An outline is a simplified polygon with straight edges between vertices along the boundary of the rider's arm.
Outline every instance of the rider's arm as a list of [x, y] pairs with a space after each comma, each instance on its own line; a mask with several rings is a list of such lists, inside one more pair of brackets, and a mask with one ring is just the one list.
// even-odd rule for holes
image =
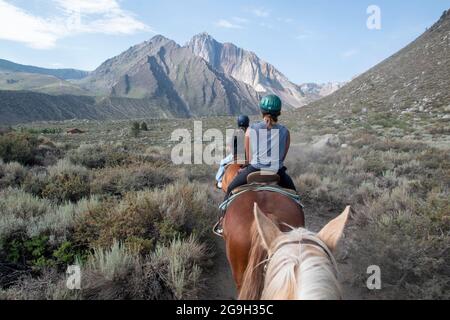
[[250, 129], [247, 129], [245, 136], [245, 147], [246, 161], [246, 165], [250, 164], [252, 159], [251, 160], [250, 145]]

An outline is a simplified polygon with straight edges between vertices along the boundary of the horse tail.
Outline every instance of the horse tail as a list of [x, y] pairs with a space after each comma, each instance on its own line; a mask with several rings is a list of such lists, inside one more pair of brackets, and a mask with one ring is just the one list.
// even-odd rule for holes
[[249, 259], [247, 267], [245, 271], [241, 288], [239, 295], [239, 300], [258, 300], [261, 298], [264, 287], [264, 262], [267, 258], [267, 251], [263, 248], [262, 244], [262, 240], [257, 228], [255, 221], [251, 227], [252, 241], [251, 249], [249, 255]]

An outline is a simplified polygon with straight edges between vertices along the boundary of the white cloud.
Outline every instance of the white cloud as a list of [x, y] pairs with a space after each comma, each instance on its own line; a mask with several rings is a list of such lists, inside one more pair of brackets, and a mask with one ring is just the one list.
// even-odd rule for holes
[[294, 19], [290, 18], [285, 18], [279, 17], [276, 19], [279, 23], [280, 22], [288, 24], [295, 24], [296, 21]]
[[30, 13], [21, 8], [13, 5], [4, 0], [0, 0], [0, 39], [8, 40], [23, 43], [33, 48], [40, 49], [47, 49], [55, 47], [58, 40], [78, 34], [88, 33], [111, 34], [131, 34], [141, 31], [151, 31], [150, 27], [135, 18], [133, 14], [121, 8], [119, 4], [116, 0], [53, 0], [60, 12], [60, 15], [50, 18], [44, 18]]
[[341, 54], [341, 57], [346, 59], [349, 58], [350, 58], [357, 55], [358, 53], [359, 55], [359, 50], [357, 49], [350, 49], [346, 51]]
[[309, 31], [305, 30], [301, 28], [299, 28], [297, 35], [296, 34], [295, 39], [299, 40], [303, 40], [308, 39], [313, 37], [313, 33]]
[[225, 19], [222, 19], [215, 23], [217, 24], [214, 24], [218, 27], [230, 29], [242, 29], [243, 27], [241, 25], [231, 22], [230, 21]]
[[267, 9], [263, 8], [256, 8], [252, 10], [252, 13], [258, 17], [265, 18], [270, 16], [270, 12]]
[[237, 23], [240, 24], [245, 24], [249, 23], [249, 20], [245, 18], [239, 17], [232, 17], [232, 20]]
[[67, 11], [78, 12], [89, 14], [101, 13], [120, 12], [121, 9], [118, 3], [114, 0], [94, 0], [96, 1], [88, 0], [54, 0], [56, 4], [62, 8]]

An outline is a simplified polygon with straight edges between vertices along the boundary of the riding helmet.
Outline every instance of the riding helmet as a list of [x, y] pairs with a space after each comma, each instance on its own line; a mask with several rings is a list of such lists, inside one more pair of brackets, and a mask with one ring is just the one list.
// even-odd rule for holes
[[238, 126], [240, 128], [248, 128], [250, 124], [250, 120], [248, 116], [244, 115], [240, 115], [238, 118], [238, 122], [237, 120]]
[[270, 94], [272, 95], [268, 95], [263, 98], [262, 99], [260, 103], [260, 108], [263, 113], [275, 114], [279, 114], [281, 112], [282, 108], [282, 102], [280, 98], [276, 95]]

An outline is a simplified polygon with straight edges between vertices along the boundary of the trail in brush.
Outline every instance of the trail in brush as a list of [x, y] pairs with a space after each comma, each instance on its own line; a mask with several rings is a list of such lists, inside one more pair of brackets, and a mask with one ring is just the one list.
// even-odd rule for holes
[[[208, 271], [206, 276], [207, 280], [206, 288], [200, 297], [201, 299], [210, 300], [229, 300], [236, 299], [236, 291], [230, 268], [227, 260], [225, 247], [223, 239], [216, 237], [214, 240], [215, 255], [213, 259], [213, 266]], [[340, 212], [333, 210], [332, 213], [324, 209], [316, 210], [309, 207], [305, 208], [306, 224], [306, 228], [316, 233], [331, 220], [335, 218]], [[340, 272], [340, 279], [344, 295], [344, 299], [351, 300], [356, 300], [361, 299], [361, 292], [350, 284], [351, 277], [351, 267], [339, 258], [338, 265]]]

